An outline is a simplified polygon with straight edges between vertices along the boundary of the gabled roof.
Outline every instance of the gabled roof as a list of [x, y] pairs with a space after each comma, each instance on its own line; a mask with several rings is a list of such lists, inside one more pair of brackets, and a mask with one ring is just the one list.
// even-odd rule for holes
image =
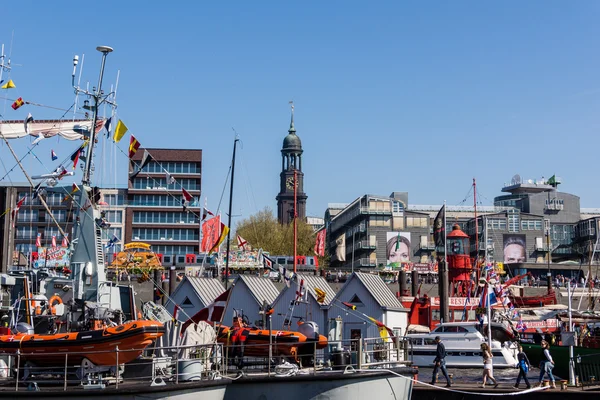
[[249, 289], [251, 294], [256, 300], [258, 304], [262, 304], [264, 299], [269, 305], [273, 304], [275, 300], [279, 294], [279, 292], [271, 280], [256, 276], [246, 275], [241, 275], [236, 279], [236, 283], [240, 280], [244, 282]]
[[183, 283], [187, 280], [203, 304], [207, 305], [213, 302], [215, 298], [225, 291], [224, 287], [222, 283], [219, 279], [211, 278], [206, 278], [185, 276], [183, 281], [178, 285], [175, 291], [171, 296], [173, 297], [179, 288], [183, 287]]
[[379, 275], [371, 274], [367, 273], [355, 272], [347, 281], [343, 288], [339, 291], [342, 292], [345, 286], [349, 284], [354, 279], [358, 279], [358, 281], [362, 283], [367, 290], [374, 298], [381, 307], [404, 309], [402, 305], [385, 283]]
[[313, 274], [302, 275], [298, 274], [297, 276], [297, 280], [304, 279], [307, 292], [316, 300], [317, 296], [314, 288], [318, 288], [322, 290], [326, 293], [325, 300], [322, 304], [325, 305], [329, 305], [333, 300], [335, 295], [335, 291], [330, 286], [324, 277], [320, 276], [316, 276]]

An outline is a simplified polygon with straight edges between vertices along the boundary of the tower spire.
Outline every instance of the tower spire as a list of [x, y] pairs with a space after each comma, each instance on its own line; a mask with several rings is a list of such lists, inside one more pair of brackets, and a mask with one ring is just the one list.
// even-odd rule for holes
[[288, 131], [290, 133], [296, 134], [295, 133], [296, 131], [294, 125], [294, 103], [292, 99], [289, 103], [291, 106], [291, 118], [290, 127]]

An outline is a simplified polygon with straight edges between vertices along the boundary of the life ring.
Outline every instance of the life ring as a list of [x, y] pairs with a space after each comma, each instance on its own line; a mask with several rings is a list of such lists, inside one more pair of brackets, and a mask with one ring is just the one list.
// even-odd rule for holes
[[59, 304], [63, 304], [63, 302], [61, 298], [57, 295], [53, 295], [49, 300], [49, 305], [52, 316], [56, 314], [55, 305]]

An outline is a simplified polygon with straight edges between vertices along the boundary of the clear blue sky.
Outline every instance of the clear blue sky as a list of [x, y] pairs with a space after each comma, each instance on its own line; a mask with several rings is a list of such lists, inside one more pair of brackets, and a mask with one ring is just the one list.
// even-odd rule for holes
[[[204, 152], [203, 193], [214, 210], [223, 189], [231, 157], [234, 127], [243, 142], [236, 167], [235, 212], [246, 217], [269, 205], [275, 212], [281, 162], [280, 149], [289, 125], [289, 99], [296, 103], [296, 128], [304, 147], [303, 162], [308, 215], [322, 216], [329, 202], [350, 202], [364, 193], [388, 195], [393, 191], [408, 191], [411, 204], [461, 204], [475, 176], [483, 204], [489, 204], [516, 172], [525, 178], [560, 176], [564, 182], [560, 189], [580, 196], [583, 207], [600, 207], [597, 171], [600, 119], [600, 24], [600, 3], [592, 1], [422, 2], [292, 1], [230, 2], [226, 5], [206, 2], [103, 2], [95, 9], [92, 3], [54, 2], [14, 1], [3, 4], [0, 43], [5, 43], [15, 65], [11, 75], [18, 87], [7, 95], [66, 109], [74, 102], [70, 82], [73, 54], [85, 54], [84, 79], [96, 85], [100, 61], [97, 44], [115, 47], [107, 60], [105, 90], [113, 83], [119, 69], [118, 114], [145, 147], [201, 148]], [[23, 119], [29, 111], [37, 119], [62, 117], [63, 111], [28, 106], [13, 112], [8, 101], [0, 100], [2, 119]], [[49, 148], [59, 149], [63, 158], [76, 144], [54, 139], [43, 142], [36, 151], [50, 169]], [[14, 164], [3, 144], [0, 153], [7, 168]], [[40, 168], [36, 160], [26, 158], [27, 168]], [[125, 169], [126, 157], [119, 156], [118, 165]], [[118, 180], [125, 183], [125, 171]], [[128, 136], [120, 145], [125, 149]], [[16, 150], [23, 155], [23, 144]]]

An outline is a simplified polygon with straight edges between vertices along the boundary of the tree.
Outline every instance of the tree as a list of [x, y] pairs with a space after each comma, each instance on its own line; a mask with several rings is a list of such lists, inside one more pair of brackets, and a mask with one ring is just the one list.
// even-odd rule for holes
[[[273, 255], [294, 255], [294, 234], [293, 223], [286, 225], [280, 225], [270, 208], [266, 207], [264, 209], [246, 219], [239, 222], [236, 227], [236, 233], [245, 239], [249, 245], [256, 249], [261, 248], [265, 251]], [[315, 233], [310, 225], [301, 220], [297, 220], [297, 255], [314, 256]]]

